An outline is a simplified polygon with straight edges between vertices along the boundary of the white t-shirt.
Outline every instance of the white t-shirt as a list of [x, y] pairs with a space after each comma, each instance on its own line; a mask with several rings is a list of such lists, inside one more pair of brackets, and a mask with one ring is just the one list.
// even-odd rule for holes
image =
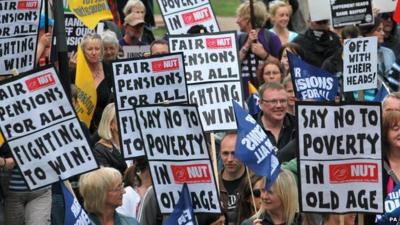
[[125, 189], [126, 193], [123, 195], [122, 206], [121, 206], [116, 209], [118, 213], [120, 213], [126, 216], [137, 218], [137, 212], [138, 206], [140, 202], [140, 197], [138, 193], [130, 186], [126, 186]]

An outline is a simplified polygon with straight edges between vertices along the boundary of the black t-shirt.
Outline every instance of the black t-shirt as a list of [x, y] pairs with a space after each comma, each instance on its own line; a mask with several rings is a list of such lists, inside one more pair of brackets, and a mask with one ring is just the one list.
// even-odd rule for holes
[[243, 179], [245, 179], [246, 173], [242, 173], [244, 174], [239, 178], [235, 180], [229, 181], [222, 179], [224, 187], [225, 187], [228, 193], [228, 202], [226, 216], [227, 214], [227, 223], [228, 225], [235, 224], [237, 220], [237, 216], [236, 209], [237, 205], [238, 193], [242, 190], [239, 190], [239, 187]]

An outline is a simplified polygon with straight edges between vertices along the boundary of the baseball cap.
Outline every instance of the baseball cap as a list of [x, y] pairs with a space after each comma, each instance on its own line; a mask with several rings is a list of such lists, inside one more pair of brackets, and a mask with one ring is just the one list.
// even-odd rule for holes
[[134, 13], [133, 13], [129, 14], [129, 15], [125, 17], [124, 25], [126, 25], [135, 26], [140, 24], [144, 24], [145, 22], [143, 18], [140, 14]]

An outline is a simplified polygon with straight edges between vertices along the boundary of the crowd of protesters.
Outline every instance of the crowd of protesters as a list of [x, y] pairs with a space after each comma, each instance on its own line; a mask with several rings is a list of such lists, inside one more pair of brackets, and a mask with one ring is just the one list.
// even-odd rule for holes
[[[375, 14], [374, 24], [363, 26], [348, 26], [333, 30], [328, 20], [312, 21], [299, 17], [299, 1], [254, 1], [254, 17], [250, 17], [250, 8], [249, 1], [245, 1], [237, 8], [238, 48], [244, 97], [248, 98], [247, 82], [251, 81], [259, 91], [259, 104], [261, 112], [253, 116], [276, 148], [280, 162], [284, 165], [276, 181], [270, 190], [265, 190], [265, 178], [256, 176], [235, 157], [235, 145], [237, 136], [234, 131], [226, 133], [220, 141], [219, 155], [222, 162], [222, 168], [219, 172], [220, 200], [223, 209], [221, 215], [209, 214], [197, 214], [198, 224], [225, 224], [229, 225], [244, 224], [292, 225], [307, 224], [338, 224], [339, 215], [326, 215], [301, 214], [299, 210], [297, 182], [297, 166], [292, 165], [297, 156], [296, 135], [297, 123], [294, 106], [295, 98], [287, 56], [287, 52], [291, 52], [310, 64], [328, 71], [342, 79], [343, 72], [342, 45], [344, 39], [349, 38], [376, 36], [378, 40], [378, 73], [381, 83], [387, 83], [393, 92], [383, 101], [383, 135], [385, 164], [384, 179], [385, 192], [390, 192], [399, 180], [400, 172], [400, 97], [398, 90], [400, 74], [397, 56], [400, 50], [399, 33], [390, 13]], [[168, 54], [168, 35], [156, 41], [151, 29], [155, 26], [152, 5], [152, 1], [143, 1], [136, 0], [114, 1], [108, 0], [114, 18], [110, 29], [101, 34], [92, 33], [85, 35], [80, 44], [94, 80], [97, 94], [97, 102], [92, 121], [89, 127], [82, 126], [91, 145], [97, 161], [102, 168], [71, 179], [72, 188], [94, 224], [122, 224], [161, 225], [166, 216], [161, 214], [158, 207], [147, 160], [143, 157], [132, 160], [124, 160], [121, 153], [121, 147], [113, 97], [112, 73], [109, 62], [120, 58], [122, 46], [131, 45], [135, 46], [150, 45], [150, 55]], [[57, 184], [30, 192], [13, 158], [6, 142], [0, 151], [0, 164], [1, 172], [10, 174], [8, 183], [2, 183], [2, 196], [4, 204], [4, 225], [30, 225], [63, 224], [62, 204], [57, 197], [60, 193], [60, 188]], [[46, 49], [50, 44], [51, 33], [41, 33], [38, 43], [38, 65], [41, 57], [50, 57]], [[75, 82], [76, 72], [76, 55], [72, 54], [70, 60], [71, 81]], [[353, 101], [359, 99], [356, 92], [340, 94], [342, 100]], [[364, 101], [372, 100], [378, 90], [364, 90]], [[354, 214], [345, 215], [344, 224], [349, 225], [357, 224]], [[203, 26], [195, 26], [189, 33], [208, 32]], [[76, 87], [72, 86], [72, 103], [76, 102]], [[374, 218], [367, 217], [366, 224], [374, 224]], [[247, 180], [247, 171], [252, 178]]]

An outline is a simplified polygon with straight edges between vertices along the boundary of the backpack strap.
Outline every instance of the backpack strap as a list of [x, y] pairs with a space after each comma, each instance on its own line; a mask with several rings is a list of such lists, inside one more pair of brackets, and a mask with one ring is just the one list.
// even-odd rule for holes
[[386, 170], [387, 174], [391, 176], [393, 180], [396, 184], [399, 183], [399, 180], [394, 172], [390, 167], [386, 161], [383, 161], [383, 165], [385, 170]]

